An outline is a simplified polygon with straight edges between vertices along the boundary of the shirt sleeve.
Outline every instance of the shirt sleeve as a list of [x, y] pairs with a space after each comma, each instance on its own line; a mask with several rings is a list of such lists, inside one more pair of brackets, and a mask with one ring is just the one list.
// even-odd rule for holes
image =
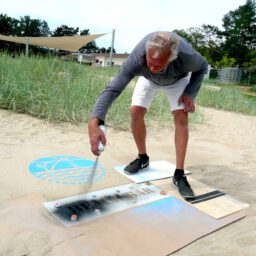
[[98, 98], [94, 106], [91, 117], [98, 117], [100, 120], [105, 121], [106, 115], [110, 107], [113, 102], [121, 93], [129, 83], [137, 74], [136, 70], [137, 70], [134, 57], [131, 53], [121, 69], [117, 75], [108, 85], [102, 92]]
[[145, 43], [147, 39], [151, 34], [149, 34], [142, 39], [135, 47], [131, 53], [130, 53], [128, 58], [121, 69], [118, 74], [103, 91], [100, 95], [95, 104], [92, 113], [91, 117], [98, 117], [100, 120], [105, 121], [106, 115], [110, 107], [113, 102], [121, 93], [133, 78], [138, 75], [141, 71], [141, 67], [143, 66], [143, 57], [145, 53]]
[[201, 86], [201, 83], [204, 77], [204, 76], [207, 72], [208, 67], [208, 63], [207, 60], [196, 51], [192, 49], [191, 53], [183, 53], [181, 54], [183, 59], [186, 59], [182, 62], [184, 63], [184, 67], [187, 72], [191, 72], [191, 76], [189, 84], [186, 87], [183, 93], [183, 95], [191, 96], [194, 100], [195, 99], [198, 93]]

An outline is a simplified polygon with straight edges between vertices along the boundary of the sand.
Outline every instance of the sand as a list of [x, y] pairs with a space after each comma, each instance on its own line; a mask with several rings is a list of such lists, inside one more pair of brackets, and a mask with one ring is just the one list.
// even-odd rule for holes
[[[222, 255], [243, 256], [255, 255], [256, 247], [256, 142], [256, 118], [240, 114], [206, 108], [202, 108], [205, 118], [204, 123], [193, 125], [190, 132], [190, 138], [186, 161], [186, 169], [192, 172], [192, 177], [204, 183], [217, 188], [226, 193], [238, 199], [250, 204], [247, 217], [222, 229], [196, 241], [172, 255], [218, 256]], [[39, 180], [30, 174], [28, 170], [29, 164], [36, 159], [48, 156], [65, 155], [78, 156], [92, 160], [96, 160], [90, 151], [86, 124], [75, 125], [67, 123], [51, 124], [27, 115], [14, 113], [4, 110], [0, 110], [0, 145], [1, 174], [0, 185], [0, 212], [7, 206], [9, 202], [17, 198], [35, 193], [43, 195], [46, 201], [86, 192], [87, 187], [83, 186], [71, 186], [55, 184]], [[119, 131], [108, 128], [107, 132], [108, 144], [106, 150], [101, 156], [99, 162], [108, 170], [105, 178], [94, 184], [93, 190], [129, 183], [126, 178], [112, 171], [112, 167], [130, 162], [136, 156], [136, 149], [130, 132], [124, 131]], [[51, 255], [58, 255], [50, 236], [42, 231], [18, 233], [10, 239], [0, 237], [0, 255]], [[173, 143], [173, 128], [148, 128], [148, 152], [152, 161], [165, 160], [175, 163], [175, 151]]]

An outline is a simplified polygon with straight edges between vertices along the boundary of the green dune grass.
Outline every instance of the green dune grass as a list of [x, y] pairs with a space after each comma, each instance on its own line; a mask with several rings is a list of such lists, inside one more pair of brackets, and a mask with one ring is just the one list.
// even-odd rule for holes
[[[6, 109], [18, 112], [25, 113], [53, 122], [87, 122], [90, 117], [91, 112], [97, 98], [105, 87], [118, 72], [118, 68], [102, 68], [83, 65], [72, 62], [66, 62], [59, 59], [49, 57], [45, 58], [36, 56], [28, 58], [24, 56], [13, 58], [3, 53], [0, 56], [0, 107]], [[217, 91], [208, 89], [210, 85], [204, 85], [197, 98], [198, 105], [239, 112], [251, 115], [255, 115], [256, 111], [256, 102], [254, 98], [249, 98], [242, 94], [239, 90], [232, 88], [222, 87]], [[127, 87], [112, 105], [108, 113], [106, 120], [107, 124], [117, 128], [128, 129], [130, 121], [129, 110], [135, 79]], [[160, 126], [172, 124], [172, 120], [167, 99], [164, 95], [160, 94], [154, 100], [147, 114], [147, 124], [154, 123]], [[203, 119], [203, 115], [199, 111], [189, 117], [192, 123], [198, 122]]]

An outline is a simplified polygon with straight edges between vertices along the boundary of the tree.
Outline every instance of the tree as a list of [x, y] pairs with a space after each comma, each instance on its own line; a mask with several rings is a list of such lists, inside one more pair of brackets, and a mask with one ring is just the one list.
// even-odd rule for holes
[[231, 67], [235, 66], [236, 60], [233, 58], [229, 58], [226, 54], [220, 61], [216, 61], [216, 67], [218, 68], [227, 67]]
[[0, 14], [0, 34], [18, 36], [47, 36], [51, 35], [51, 32], [46, 21], [42, 21], [39, 19], [32, 19], [28, 16], [20, 17], [20, 20], [19, 20], [9, 17], [5, 14]]
[[210, 64], [214, 65], [217, 63], [234, 65], [234, 63], [239, 66], [248, 66], [248, 63], [255, 65], [255, 60], [251, 51], [256, 51], [256, 4], [255, 0], [247, 0], [245, 4], [233, 11], [228, 12], [223, 18], [223, 30], [221, 30], [217, 27], [210, 25], [203, 25], [200, 27], [190, 28], [186, 30], [176, 30], [175, 32], [184, 37], [187, 41], [191, 43], [193, 47], [206, 57]]
[[174, 31], [185, 39], [192, 44], [193, 48], [194, 48], [199, 52], [208, 60], [210, 64], [214, 65], [215, 62], [221, 60], [222, 58], [222, 51], [221, 49], [222, 37], [218, 28], [214, 26], [204, 24], [200, 27], [192, 27], [186, 30], [176, 30]]
[[30, 16], [25, 16], [20, 18], [19, 27], [19, 31], [16, 32], [18, 32], [17, 35], [22, 36], [38, 37], [43, 36], [49, 36], [51, 35], [51, 31], [50, 30], [47, 23], [44, 21], [39, 20], [41, 19], [31, 19]]
[[0, 34], [6, 35], [9, 36], [7, 35], [12, 35], [13, 25], [13, 20], [10, 16], [9, 18], [6, 14], [0, 14]]
[[245, 5], [239, 6], [239, 8], [226, 14], [222, 20], [224, 29], [223, 34], [225, 41], [223, 45], [225, 53], [230, 57], [235, 58], [239, 66], [242, 66], [246, 62], [250, 61], [250, 51], [251, 51], [256, 49], [256, 4], [255, 0], [247, 0]]
[[[95, 41], [91, 41], [93, 42], [90, 42], [84, 46], [80, 49], [80, 52], [87, 53], [94, 53], [99, 52], [99, 48], [97, 46]], [[80, 33], [81, 37], [83, 35], [90, 35], [89, 30], [90, 29], [85, 29], [81, 31]]]
[[[0, 34], [6, 35], [7, 36], [12, 35], [13, 31], [13, 21], [11, 17], [9, 17], [5, 14], [0, 14]], [[6, 41], [0, 41], [0, 49], [3, 50], [7, 50], [10, 48], [10, 44], [12, 47], [16, 45], [14, 43], [10, 43]]]
[[[108, 53], [112, 52], [111, 51], [111, 47], [108, 47], [106, 51]], [[113, 47], [113, 53], [116, 53], [116, 51]]]
[[175, 30], [172, 32], [174, 32], [182, 37], [192, 44], [192, 39], [190, 35], [189, 36], [189, 32], [188, 32], [183, 29], [179, 30]]
[[[14, 19], [5, 15], [1, 14], [0, 17], [0, 34], [18, 36], [49, 36], [51, 33], [47, 23], [38, 19], [31, 19], [30, 16], [25, 16], [20, 18], [20, 20]], [[21, 44], [14, 43], [6, 41], [1, 41], [0, 44], [0, 48], [11, 52], [16, 51], [20, 52], [20, 51], [24, 50], [25, 46]], [[38, 47], [31, 47], [31, 49], [38, 51]]]
[[40, 36], [46, 37], [51, 35], [52, 33], [50, 30], [50, 29], [46, 21], [41, 21], [40, 28]]
[[77, 35], [79, 31], [79, 27], [75, 28], [71, 27], [68, 27], [67, 25], [63, 25], [61, 26], [56, 28], [53, 32], [52, 36], [56, 37], [61, 36], [73, 36]]
[[106, 53], [107, 51], [108, 50], [104, 47], [102, 47], [99, 49], [99, 53]]
[[218, 27], [207, 24], [203, 24], [200, 31], [203, 37], [202, 42], [202, 47], [198, 50], [206, 57], [210, 64], [215, 65], [215, 62], [219, 61], [222, 59], [223, 55], [222, 45], [223, 41], [223, 37]]

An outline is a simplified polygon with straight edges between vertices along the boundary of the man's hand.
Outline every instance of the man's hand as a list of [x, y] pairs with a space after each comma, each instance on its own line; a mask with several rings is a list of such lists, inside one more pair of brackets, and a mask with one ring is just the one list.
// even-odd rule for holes
[[98, 151], [98, 147], [100, 140], [104, 146], [106, 143], [106, 138], [104, 133], [99, 127], [99, 119], [97, 118], [93, 118], [89, 121], [88, 125], [89, 139], [90, 139], [91, 149], [92, 153], [96, 155], [98, 155], [101, 153]]
[[179, 99], [178, 103], [180, 104], [183, 103], [185, 107], [184, 110], [187, 113], [193, 113], [195, 111], [195, 107], [193, 98], [189, 96], [185, 95], [182, 95]]

